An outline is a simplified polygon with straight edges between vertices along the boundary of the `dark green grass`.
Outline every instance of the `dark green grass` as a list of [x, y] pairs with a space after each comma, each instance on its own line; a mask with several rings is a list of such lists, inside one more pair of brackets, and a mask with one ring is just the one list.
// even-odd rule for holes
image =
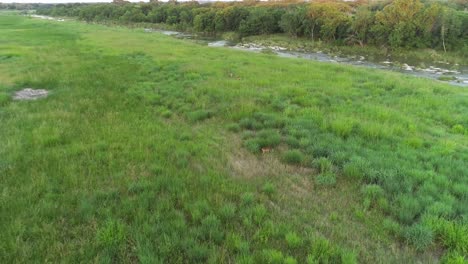
[[[1, 219], [0, 260], [5, 263], [38, 261], [42, 262], [257, 263], [356, 262], [437, 262], [439, 255], [431, 253], [440, 249], [447, 251], [446, 259], [466, 256], [467, 179], [467, 148], [468, 106], [466, 90], [397, 74], [248, 53], [225, 49], [211, 49], [197, 44], [139, 30], [67, 22], [63, 23], [36, 20], [10, 15], [0, 15], [0, 59], [0, 83], [0, 135]], [[49, 98], [32, 102], [17, 102], [9, 99], [11, 94], [22, 87], [49, 89]], [[260, 154], [263, 147], [273, 148], [272, 153]], [[244, 177], [257, 170], [258, 177]]]

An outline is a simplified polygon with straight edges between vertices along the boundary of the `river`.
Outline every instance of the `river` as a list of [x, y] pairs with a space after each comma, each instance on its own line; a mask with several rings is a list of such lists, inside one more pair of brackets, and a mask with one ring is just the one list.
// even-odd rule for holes
[[253, 43], [237, 43], [229, 41], [207, 37], [201, 37], [191, 34], [174, 31], [159, 30], [149, 29], [145, 29], [145, 32], [153, 32], [160, 33], [182, 39], [190, 39], [194, 40], [198, 43], [212, 47], [225, 47], [252, 52], [262, 52], [267, 51], [282, 57], [293, 58], [299, 58], [322, 62], [334, 63], [351, 65], [370, 68], [386, 70], [398, 72], [409, 75], [433, 79], [439, 81], [444, 80], [443, 82], [449, 83], [454, 85], [468, 87], [468, 65], [453, 65], [442, 62], [424, 62], [430, 66], [423, 67], [414, 65], [408, 62], [392, 61], [385, 59], [370, 59], [365, 56], [348, 55], [344, 54], [339, 56], [328, 54], [324, 52], [294, 51], [283, 47], [275, 46], [264, 46]]

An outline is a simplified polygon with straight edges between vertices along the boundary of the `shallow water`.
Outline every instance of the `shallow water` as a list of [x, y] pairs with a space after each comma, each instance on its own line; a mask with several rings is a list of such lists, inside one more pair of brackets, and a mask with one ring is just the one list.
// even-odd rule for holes
[[252, 43], [236, 43], [211, 37], [202, 37], [191, 34], [173, 31], [145, 29], [145, 32], [156, 32], [182, 39], [192, 39], [202, 44], [212, 47], [228, 47], [240, 50], [255, 52], [261, 52], [267, 50], [281, 57], [292, 58], [299, 58], [312, 60], [322, 62], [337, 63], [393, 71], [415, 76], [428, 78], [436, 80], [443, 78], [447, 79], [445, 82], [455, 85], [468, 87], [468, 66], [453, 65], [442, 62], [423, 62], [416, 63], [393, 61], [386, 59], [379, 58], [375, 59], [366, 58], [365, 56], [347, 55], [346, 54], [339, 56], [329, 54], [322, 52], [291, 51], [284, 47], [276, 46], [264, 46]]
[[43, 19], [47, 20], [51, 20], [61, 22], [65, 21], [65, 19], [52, 17], [48, 16], [40, 15], [29, 15], [30, 17], [35, 18]]

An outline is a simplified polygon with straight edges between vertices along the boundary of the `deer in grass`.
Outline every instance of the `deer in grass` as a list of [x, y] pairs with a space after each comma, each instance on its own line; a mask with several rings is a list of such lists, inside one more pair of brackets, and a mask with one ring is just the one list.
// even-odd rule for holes
[[268, 147], [263, 147], [262, 149], [261, 147], [262, 154], [266, 154], [267, 153], [272, 152], [272, 148]]

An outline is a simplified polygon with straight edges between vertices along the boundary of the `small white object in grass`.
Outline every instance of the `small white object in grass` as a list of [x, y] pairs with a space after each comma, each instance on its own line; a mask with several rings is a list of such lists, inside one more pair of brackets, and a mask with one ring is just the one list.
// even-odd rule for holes
[[46, 90], [42, 89], [36, 89], [26, 88], [22, 90], [16, 92], [13, 98], [15, 100], [35, 100], [41, 98], [47, 97], [48, 93], [50, 93]]

